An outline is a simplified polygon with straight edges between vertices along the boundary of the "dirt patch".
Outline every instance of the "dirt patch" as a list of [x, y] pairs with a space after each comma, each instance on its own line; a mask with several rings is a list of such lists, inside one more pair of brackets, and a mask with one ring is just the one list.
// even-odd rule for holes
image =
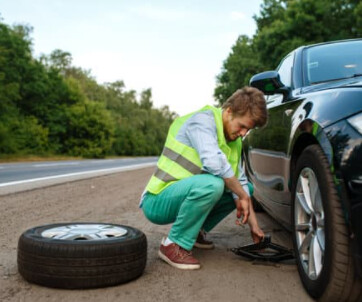
[[[154, 168], [152, 167], [58, 185], [0, 197], [0, 301], [48, 302], [53, 301], [144, 301], [251, 301], [312, 301], [303, 290], [295, 264], [283, 264], [271, 265], [254, 263], [233, 254], [227, 249], [251, 242], [248, 227], [239, 227], [234, 224], [234, 212], [210, 233], [208, 238], [214, 241], [216, 249], [209, 251], [195, 249], [194, 254], [202, 263], [201, 271], [180, 271], [169, 266], [157, 258], [157, 252], [161, 238], [168, 232], [170, 226], [156, 226], [147, 221], [138, 205], [140, 196]], [[16, 257], [17, 241], [22, 232], [29, 228], [40, 225], [59, 222], [105, 222], [129, 225], [138, 228], [146, 234], [148, 241], [148, 255], [147, 264], [144, 274], [138, 279], [129, 283], [109, 288], [86, 290], [62, 290], [43, 287], [28, 283], [17, 273]], [[273, 234], [273, 242], [290, 246], [290, 235], [265, 214], [258, 214], [261, 226], [264, 230]]]

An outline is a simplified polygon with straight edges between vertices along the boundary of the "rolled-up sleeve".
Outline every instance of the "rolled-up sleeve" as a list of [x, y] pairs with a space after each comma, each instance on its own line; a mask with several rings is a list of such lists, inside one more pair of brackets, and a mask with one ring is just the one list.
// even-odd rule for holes
[[[196, 149], [200, 157], [202, 164], [202, 170], [206, 172], [222, 178], [229, 178], [234, 176], [235, 174], [226, 156], [219, 147], [217, 139], [217, 131], [213, 113], [210, 111], [203, 111], [195, 114], [182, 126], [176, 138], [183, 143]], [[247, 179], [242, 166], [241, 160], [238, 165], [238, 179], [243, 188], [250, 197]], [[238, 198], [236, 194], [233, 193], [234, 200]]]
[[228, 178], [234, 176], [234, 172], [224, 153], [221, 150], [218, 145], [216, 126], [212, 112], [199, 112], [189, 119], [182, 132], [183, 133], [180, 138], [182, 142], [186, 140], [187, 144], [197, 150], [201, 160], [203, 170], [211, 174], [224, 178]]

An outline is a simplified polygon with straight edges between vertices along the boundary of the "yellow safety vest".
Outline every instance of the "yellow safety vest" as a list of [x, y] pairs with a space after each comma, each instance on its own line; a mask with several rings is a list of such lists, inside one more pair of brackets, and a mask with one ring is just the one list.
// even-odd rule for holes
[[199, 155], [195, 149], [180, 142], [175, 139], [179, 130], [184, 123], [196, 113], [209, 110], [213, 111], [217, 132], [218, 145], [221, 150], [226, 156], [236, 176], [238, 176], [238, 163], [240, 162], [241, 154], [242, 142], [240, 137], [234, 141], [230, 142], [226, 142], [223, 130], [222, 113], [222, 109], [207, 105], [200, 110], [176, 119], [171, 125], [168, 134], [163, 151], [158, 161], [156, 171], [152, 176], [146, 187], [146, 191], [150, 192], [154, 194], [158, 194], [168, 186], [177, 181], [194, 175], [202, 173], [202, 164]]

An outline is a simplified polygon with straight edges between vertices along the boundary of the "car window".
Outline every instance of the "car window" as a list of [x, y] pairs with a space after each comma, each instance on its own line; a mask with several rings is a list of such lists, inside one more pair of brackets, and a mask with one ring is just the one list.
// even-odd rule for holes
[[292, 53], [287, 56], [287, 58], [286, 56], [279, 66], [277, 70], [280, 76], [280, 79], [285, 86], [291, 87], [292, 71], [293, 64], [294, 58], [294, 53]]
[[304, 76], [306, 84], [309, 85], [352, 77], [362, 73], [362, 40], [352, 41], [336, 43], [332, 43], [323, 45], [318, 45], [308, 48], [304, 52]]

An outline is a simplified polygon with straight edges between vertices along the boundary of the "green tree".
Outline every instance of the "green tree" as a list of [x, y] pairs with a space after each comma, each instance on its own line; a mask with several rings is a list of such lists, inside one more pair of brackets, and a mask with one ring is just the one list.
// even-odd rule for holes
[[217, 85], [214, 91], [214, 98], [221, 104], [238, 89], [246, 85], [249, 81], [250, 77], [261, 69], [260, 61], [256, 53], [251, 39], [244, 35], [242, 35], [237, 39], [236, 44], [232, 46], [232, 50], [227, 59], [224, 61], [222, 71], [217, 77]]
[[0, 107], [0, 115], [6, 115], [10, 113], [17, 114], [16, 110], [12, 110], [16, 107], [17, 103], [15, 103], [21, 99], [20, 89], [21, 77], [21, 73], [29, 63], [31, 59], [30, 42], [27, 37], [25, 37], [23, 33], [18, 27], [16, 31], [9, 28], [7, 25], [0, 23], [0, 100], [1, 98]]
[[362, 33], [361, 28], [358, 24], [358, 10], [361, 4], [359, 0], [287, 0], [283, 1], [271, 0], [265, 0], [259, 17], [255, 17], [258, 27], [257, 33], [254, 38], [254, 42], [262, 64], [268, 68], [277, 68], [276, 64], [288, 53], [292, 50], [302, 45], [334, 40], [353, 38], [360, 37]]
[[150, 110], [153, 106], [153, 103], [151, 99], [152, 97], [152, 93], [151, 89], [147, 89], [143, 91], [142, 92], [141, 94], [140, 107], [146, 110]]
[[126, 90], [123, 80], [100, 85], [92, 76], [90, 71], [72, 66], [71, 53], [56, 49], [49, 55], [43, 55], [38, 59], [34, 58], [31, 50], [32, 42], [30, 36], [32, 27], [19, 25], [10, 27], [0, 22], [0, 154], [42, 154], [46, 153], [57, 154], [65, 154], [88, 157], [103, 157], [110, 154], [123, 155], [155, 155], [160, 153], [170, 124], [175, 116], [166, 106], [160, 110], [153, 108], [152, 89], [147, 89], [138, 94], [133, 90]]
[[66, 113], [68, 124], [65, 135], [65, 140], [63, 145], [64, 153], [77, 156], [81, 156], [91, 158], [100, 158], [105, 156], [110, 151], [113, 140], [113, 133], [114, 129], [110, 114], [101, 104], [90, 101], [87, 101], [82, 104], [76, 104], [68, 108]]
[[362, 3], [358, 0], [264, 0], [259, 15], [254, 16], [257, 26], [257, 30], [253, 38], [241, 36], [232, 47], [232, 51], [223, 64], [221, 72], [217, 77], [217, 82], [214, 92], [216, 101], [221, 104], [238, 88], [248, 84], [251, 76], [255, 73], [276, 68], [281, 59], [291, 51], [299, 46], [326, 41], [362, 37]]
[[[33, 61], [31, 53], [31, 40], [29, 36], [33, 28], [18, 25], [11, 28], [4, 24], [0, 23], [0, 153], [4, 154], [9, 153], [15, 153], [20, 151], [24, 154], [34, 151], [41, 153], [45, 152], [48, 148], [48, 129], [42, 126], [38, 119], [32, 113], [24, 115], [24, 94], [27, 94], [27, 75], [34, 72], [34, 76], [38, 76], [37, 69], [38, 65]], [[41, 90], [40, 85], [34, 86], [34, 90]]]

